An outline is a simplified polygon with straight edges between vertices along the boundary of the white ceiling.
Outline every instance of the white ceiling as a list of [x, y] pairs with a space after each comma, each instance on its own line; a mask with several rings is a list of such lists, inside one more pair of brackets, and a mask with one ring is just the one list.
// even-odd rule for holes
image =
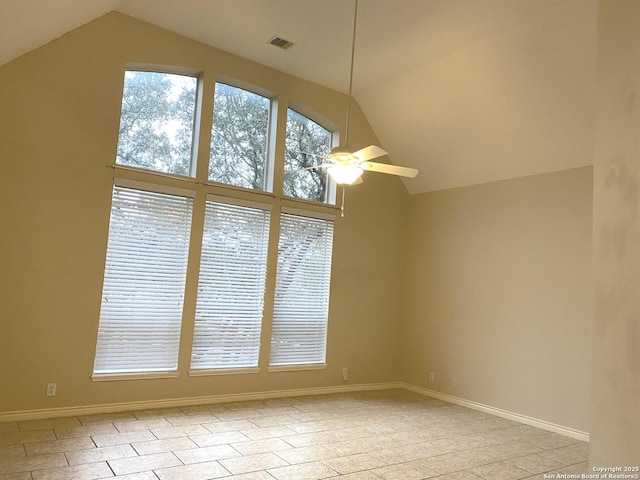
[[[592, 163], [591, 155], [595, 53], [596, 0], [359, 0], [353, 93], [393, 163], [420, 168], [420, 176], [404, 182], [412, 194], [588, 165]], [[0, 0], [0, 65], [5, 63], [109, 11], [116, 10], [249, 59], [341, 91], [347, 92], [354, 2], [340, 0]], [[275, 34], [294, 42], [294, 47], [284, 52], [266, 43]]]

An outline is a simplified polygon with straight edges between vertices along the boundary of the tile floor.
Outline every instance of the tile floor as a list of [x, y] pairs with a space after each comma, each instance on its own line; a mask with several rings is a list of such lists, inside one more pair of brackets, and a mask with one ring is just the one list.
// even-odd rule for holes
[[121, 480], [199, 480], [220, 478], [242, 480], [310, 480], [341, 477], [346, 480], [417, 480], [422, 479], [455, 480], [543, 478], [543, 473], [587, 473], [588, 445], [570, 438], [402, 390], [380, 391], [219, 404], [6, 423], [0, 423], [0, 480], [94, 479], [116, 477]]

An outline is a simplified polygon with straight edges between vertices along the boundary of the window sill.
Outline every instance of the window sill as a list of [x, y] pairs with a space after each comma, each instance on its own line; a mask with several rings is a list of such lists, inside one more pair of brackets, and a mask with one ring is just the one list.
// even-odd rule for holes
[[179, 372], [147, 372], [145, 373], [110, 374], [95, 374], [91, 376], [91, 380], [97, 382], [118, 381], [141, 380], [175, 378], [179, 376]]
[[319, 370], [326, 369], [327, 365], [325, 364], [307, 364], [303, 365], [293, 365], [271, 366], [267, 369], [269, 373], [283, 372], [296, 371]]
[[230, 375], [239, 374], [253, 374], [261, 372], [259, 367], [246, 367], [244, 368], [227, 368], [213, 369], [193, 370], [189, 371], [188, 375], [194, 377], [205, 376]]

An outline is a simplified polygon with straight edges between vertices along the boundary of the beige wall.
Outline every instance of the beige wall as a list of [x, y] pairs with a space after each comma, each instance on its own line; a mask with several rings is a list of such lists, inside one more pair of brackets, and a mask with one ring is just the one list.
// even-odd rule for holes
[[[419, 193], [592, 165], [593, 99], [595, 84], [597, 0], [535, 0], [531, 2], [504, 2], [507, 9], [517, 4], [521, 9], [535, 4], [541, 9], [525, 18], [492, 30], [474, 42], [462, 43], [414, 71], [394, 75], [393, 80], [374, 84], [358, 96], [366, 115], [383, 144], [397, 157], [419, 162], [425, 173], [408, 183], [409, 193]], [[451, 31], [477, 28], [479, 22], [465, 25], [462, 17], [451, 23]], [[481, 8], [482, 0], [468, 0], [469, 9]], [[433, 36], [439, 40], [450, 38], [448, 31]], [[401, 114], [403, 129], [395, 127]], [[420, 139], [421, 148], [415, 151], [416, 139]], [[434, 28], [440, 22], [434, 18]], [[431, 46], [423, 46], [427, 53]]]
[[[327, 370], [305, 372], [188, 378], [184, 369], [177, 379], [95, 383], [90, 380], [95, 345], [113, 173], [105, 166], [114, 162], [123, 72], [129, 61], [186, 66], [206, 71], [207, 82], [219, 74], [252, 83], [304, 105], [340, 126], [344, 117], [345, 96], [118, 14], [109, 14], [0, 68], [0, 327], [0, 412], [69, 406], [338, 385], [342, 366], [350, 367], [350, 384], [403, 381], [591, 433], [593, 463], [624, 463], [638, 457], [639, 345], [637, 322], [637, 217], [637, 110], [638, 69], [622, 52], [637, 56], [639, 12], [634, 0], [600, 1], [600, 105], [598, 123], [594, 197], [590, 167], [408, 197], [399, 180], [372, 174], [347, 193], [346, 218], [337, 220]], [[595, 273], [597, 277], [592, 394], [589, 379], [592, 196], [595, 200], [594, 235]], [[377, 140], [357, 108], [351, 139], [362, 146]], [[44, 396], [46, 382], [58, 382], [58, 395], [50, 399]], [[427, 382], [428, 371], [436, 372], [436, 383]]]
[[[592, 168], [583, 167], [565, 171], [412, 196], [409, 219], [409, 243], [406, 273], [405, 321], [402, 334], [404, 380], [412, 384], [582, 431], [589, 430], [589, 342], [591, 314], [591, 261]], [[437, 376], [434, 383], [427, 381], [430, 370]]]
[[[114, 163], [124, 69], [127, 62], [178, 65], [204, 71], [206, 82], [213, 82], [218, 74], [255, 84], [278, 94], [281, 104], [289, 98], [339, 125], [343, 124], [346, 96], [203, 45], [114, 12], [80, 28], [0, 68], [0, 216], [3, 226], [0, 235], [0, 380], [0, 412], [258, 391], [341, 385], [341, 368], [346, 365], [350, 372], [349, 384], [397, 381], [397, 317], [406, 207], [408, 196], [399, 179], [368, 174], [365, 183], [348, 192], [346, 219], [337, 219], [334, 252], [334, 272], [330, 310], [328, 366], [325, 370], [268, 374], [264, 366], [260, 374], [188, 378], [184, 356], [190, 339], [183, 335], [180, 377], [172, 379], [107, 382], [91, 382], [107, 236], [113, 171], [105, 166]], [[378, 142], [360, 111], [356, 108], [351, 138], [355, 147]], [[45, 397], [46, 382], [58, 383], [58, 395], [50, 398]]]
[[592, 467], [615, 466], [637, 466], [640, 458], [640, 227], [638, 214], [640, 191], [640, 99], [640, 3], [635, 0], [601, 0], [599, 4], [598, 55], [598, 99], [596, 119], [596, 138], [594, 180], [594, 241], [595, 317], [593, 341], [591, 432], [591, 463]]

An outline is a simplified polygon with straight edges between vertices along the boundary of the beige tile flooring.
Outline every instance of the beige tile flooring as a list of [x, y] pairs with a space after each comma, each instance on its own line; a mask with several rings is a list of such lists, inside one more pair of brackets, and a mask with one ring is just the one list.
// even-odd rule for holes
[[196, 480], [221, 478], [243, 480], [310, 480], [341, 477], [346, 480], [416, 480], [420, 479], [457, 480], [542, 478], [544, 473], [587, 473], [588, 445], [567, 437], [403, 390], [378, 391], [254, 401], [5, 423], [0, 423], [0, 480], [96, 479], [114, 477], [124, 480]]

